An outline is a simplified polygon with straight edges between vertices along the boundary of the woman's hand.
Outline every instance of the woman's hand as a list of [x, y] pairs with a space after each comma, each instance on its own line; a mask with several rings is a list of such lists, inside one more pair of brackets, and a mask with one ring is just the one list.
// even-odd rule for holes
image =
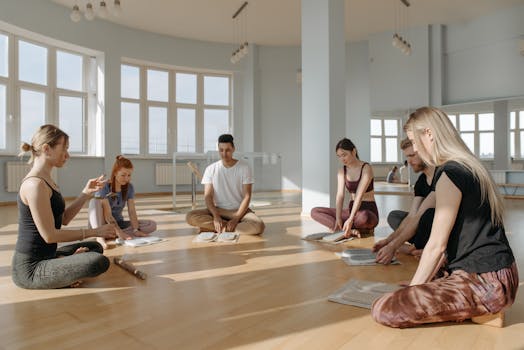
[[114, 225], [110, 224], [106, 224], [94, 229], [96, 238], [97, 237], [101, 237], [107, 239], [112, 239], [116, 237], [116, 233], [117, 233]]
[[353, 232], [352, 228], [353, 224], [353, 220], [347, 219], [349, 220], [346, 220], [343, 226], [344, 236], [346, 238], [348, 238], [354, 235]]
[[107, 183], [108, 179], [104, 179], [105, 175], [103, 174], [96, 178], [89, 179], [84, 188], [81, 192], [87, 195], [91, 195], [96, 192], [103, 188], [103, 186]]
[[333, 228], [333, 232], [341, 231], [343, 227], [342, 219], [341, 218], [337, 218], [335, 224], [335, 226]]

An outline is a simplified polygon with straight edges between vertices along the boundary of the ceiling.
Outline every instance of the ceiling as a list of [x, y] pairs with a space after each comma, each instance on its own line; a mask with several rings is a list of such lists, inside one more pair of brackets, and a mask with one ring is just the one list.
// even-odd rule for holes
[[[125, 26], [176, 37], [216, 42], [234, 43], [234, 26], [231, 17], [245, 0], [121, 0], [123, 14], [119, 17], [110, 16], [106, 19]], [[301, 0], [248, 0], [249, 4], [243, 12], [247, 14], [246, 24], [248, 41], [259, 45], [282, 46], [299, 46], [301, 39]], [[524, 0], [409, 0], [411, 4], [408, 15], [410, 27], [431, 24], [465, 23], [470, 20], [498, 10], [518, 4], [523, 4]], [[395, 8], [401, 0], [345, 0], [346, 37], [348, 41], [358, 41], [367, 39], [372, 34], [387, 31], [393, 31], [395, 27]], [[50, 0], [55, 3], [72, 8], [76, 2], [83, 9], [88, 0]], [[105, 0], [109, 8], [114, 0]], [[96, 10], [99, 0], [92, 0]]]

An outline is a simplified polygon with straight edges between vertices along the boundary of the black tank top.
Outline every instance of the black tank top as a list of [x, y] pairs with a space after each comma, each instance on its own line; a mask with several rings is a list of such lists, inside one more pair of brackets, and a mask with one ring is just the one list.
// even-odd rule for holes
[[[16, 245], [16, 251], [21, 253], [28, 254], [36, 258], [50, 258], [55, 256], [57, 247], [57, 243], [47, 244], [38, 231], [33, 219], [29, 206], [23, 203], [18, 192], [17, 201], [19, 213], [19, 233]], [[50, 186], [45, 179], [38, 177], [44, 181], [52, 190], [52, 195], [50, 199], [53, 216], [56, 229], [60, 229], [62, 224], [62, 218], [65, 208], [65, 202], [61, 194]]]

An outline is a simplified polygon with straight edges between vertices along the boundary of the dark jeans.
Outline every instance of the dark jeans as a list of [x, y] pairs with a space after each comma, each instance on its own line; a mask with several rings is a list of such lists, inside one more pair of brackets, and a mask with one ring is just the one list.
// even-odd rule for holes
[[[414, 236], [408, 240], [410, 243], [414, 244], [417, 249], [423, 249], [429, 239], [431, 231], [435, 210], [434, 208], [428, 208], [423, 214], [420, 219]], [[408, 212], [399, 210], [395, 210], [388, 213], [387, 221], [390, 226], [393, 230], [396, 230], [404, 219], [408, 214]]]
[[[31, 255], [15, 251], [13, 258], [12, 269], [12, 279], [17, 286], [28, 289], [47, 289], [68, 287], [69, 286], [85, 277], [95, 277], [106, 271], [110, 265], [109, 259], [103, 255], [103, 249], [101, 245], [94, 241], [85, 241], [61, 247], [57, 249], [56, 256], [44, 258], [38, 258]], [[90, 250], [84, 253], [74, 254], [79, 247], [85, 247]]]

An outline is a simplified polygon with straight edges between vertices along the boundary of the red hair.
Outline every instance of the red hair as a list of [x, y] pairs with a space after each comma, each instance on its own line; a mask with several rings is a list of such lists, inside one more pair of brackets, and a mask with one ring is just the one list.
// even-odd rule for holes
[[[128, 169], [133, 169], [133, 165], [131, 161], [123, 156], [122, 155], [118, 155], [113, 165], [110, 180], [111, 186], [111, 190], [114, 194], [116, 191], [116, 182], [115, 178], [118, 171], [123, 168]], [[125, 202], [127, 199], [127, 194], [129, 183], [121, 187], [122, 199]]]

